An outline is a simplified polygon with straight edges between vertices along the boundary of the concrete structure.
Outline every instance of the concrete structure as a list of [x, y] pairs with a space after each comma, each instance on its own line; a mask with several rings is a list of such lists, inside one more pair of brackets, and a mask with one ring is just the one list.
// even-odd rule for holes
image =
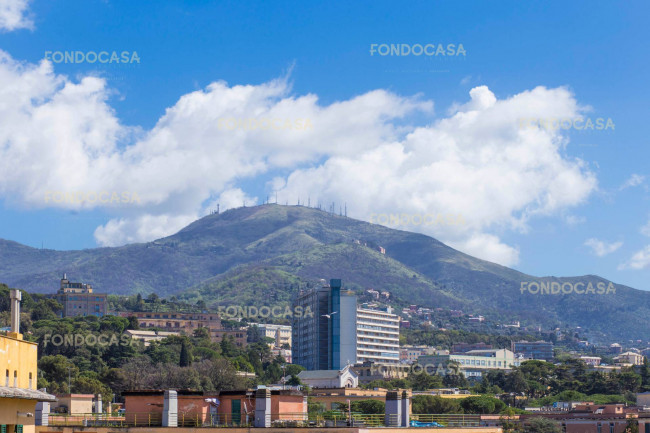
[[[175, 400], [178, 427], [199, 427], [223, 425], [234, 426], [251, 424], [255, 423], [256, 407], [256, 390], [243, 390], [212, 392], [206, 392], [187, 390], [166, 391], [160, 390], [144, 390], [140, 391], [126, 391], [122, 393], [125, 401], [125, 421], [133, 425], [138, 419], [144, 425], [148, 423], [154, 426], [162, 426], [166, 423], [171, 427], [174, 423], [173, 417]], [[307, 412], [307, 403], [302, 392], [294, 390], [270, 390], [271, 396], [270, 409], [271, 421], [282, 420], [303, 420], [303, 414]], [[172, 398], [176, 393], [176, 399]]]
[[56, 395], [56, 403], [51, 404], [52, 412], [58, 413], [77, 414], [86, 414], [93, 413], [93, 401], [96, 397], [92, 394], [68, 394], [64, 395]]
[[474, 350], [461, 354], [437, 355], [430, 355], [419, 357], [418, 364], [422, 365], [426, 372], [436, 372], [433, 374], [448, 374], [449, 370], [453, 370], [452, 363], [456, 363], [460, 367], [459, 371], [463, 373], [467, 378], [475, 377], [480, 378], [483, 372], [489, 370], [509, 370], [514, 366], [519, 366], [520, 362], [515, 358], [514, 353], [506, 349], [494, 349], [490, 350]]
[[398, 391], [389, 391], [386, 393], [385, 408], [385, 417], [384, 422], [386, 427], [403, 427], [402, 422], [403, 422], [402, 413], [402, 393]]
[[167, 427], [178, 427], [178, 407], [177, 392], [174, 390], [164, 390], [163, 401], [162, 426]]
[[553, 357], [553, 344], [549, 342], [541, 341], [534, 342], [521, 341], [512, 343], [512, 351], [516, 354], [522, 354], [524, 358], [538, 360], [552, 361]]
[[306, 370], [299, 372], [298, 377], [302, 383], [311, 387], [312, 388], [357, 388], [359, 380], [357, 373], [349, 365], [340, 370]]
[[273, 348], [280, 348], [285, 344], [291, 347], [292, 339], [292, 331], [291, 326], [286, 325], [266, 324], [251, 324], [251, 326], [256, 326], [260, 331], [263, 337], [272, 338], [276, 341], [269, 345]]
[[244, 348], [247, 346], [247, 328], [243, 328], [239, 329], [228, 329], [212, 330], [211, 335], [212, 341], [216, 342], [220, 342], [225, 338], [232, 339], [233, 342], [237, 347]]
[[107, 314], [107, 294], [103, 293], [94, 293], [91, 285], [87, 284], [70, 282], [65, 274], [60, 282], [60, 289], [52, 297], [64, 306], [60, 317], [93, 316], [101, 317]]
[[11, 317], [11, 330], [0, 335], [0, 425], [5, 426], [6, 433], [35, 433], [35, 415], [37, 402], [54, 402], [56, 397], [36, 389], [37, 371], [37, 343], [28, 342], [23, 340], [23, 336], [20, 332], [20, 302], [22, 296], [20, 290], [12, 289], [10, 293]]

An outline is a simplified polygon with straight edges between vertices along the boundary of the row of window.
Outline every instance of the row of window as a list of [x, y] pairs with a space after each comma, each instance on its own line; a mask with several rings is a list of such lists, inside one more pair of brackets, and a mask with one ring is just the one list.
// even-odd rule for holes
[[[7, 368], [6, 373], [5, 387], [9, 387], [10, 385], [10, 372]], [[13, 372], [13, 386], [14, 388], [18, 387], [17, 378], [17, 372], [15, 369]], [[32, 382], [32, 372], [29, 372], [29, 389], [33, 389]]]

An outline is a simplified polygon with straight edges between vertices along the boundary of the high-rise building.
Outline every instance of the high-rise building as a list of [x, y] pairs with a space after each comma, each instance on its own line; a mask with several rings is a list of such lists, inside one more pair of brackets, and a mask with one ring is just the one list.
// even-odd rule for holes
[[63, 310], [60, 317], [89, 316], [94, 316], [101, 317], [107, 314], [107, 294], [94, 293], [91, 285], [87, 284], [70, 282], [65, 274], [61, 280], [59, 289], [53, 298], [63, 305]]
[[293, 363], [299, 364], [310, 370], [339, 370], [348, 365], [369, 361], [384, 364], [399, 364], [399, 317], [391, 312], [390, 307], [383, 309], [373, 309], [366, 306], [357, 307], [357, 297], [351, 292], [341, 289], [341, 279], [331, 279], [329, 285], [307, 292], [301, 292], [294, 304], [294, 308], [301, 307], [305, 312], [309, 308], [313, 315], [295, 316], [292, 325], [292, 351]]
[[399, 326], [400, 318], [392, 312], [391, 306], [381, 309], [372, 309], [363, 305], [356, 310], [356, 363], [371, 362], [381, 364], [398, 364], [400, 360], [399, 333]]

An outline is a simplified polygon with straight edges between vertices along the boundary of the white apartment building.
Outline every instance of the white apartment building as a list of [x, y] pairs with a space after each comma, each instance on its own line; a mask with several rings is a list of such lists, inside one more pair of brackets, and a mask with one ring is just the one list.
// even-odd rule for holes
[[287, 344], [291, 347], [292, 339], [292, 327], [288, 325], [266, 324], [252, 324], [258, 327], [263, 337], [273, 338], [276, 342], [271, 346], [279, 348], [283, 346], [281, 345]]
[[461, 354], [439, 355], [428, 355], [422, 356], [418, 359], [418, 363], [426, 368], [437, 368], [439, 365], [448, 370], [449, 362], [458, 364], [462, 373], [467, 377], [482, 377], [483, 372], [490, 370], [510, 370], [514, 366], [520, 366], [522, 361], [516, 358], [512, 351], [505, 349], [492, 349], [488, 350], [474, 350]]
[[362, 307], [357, 307], [356, 328], [356, 352], [357, 356], [356, 363], [371, 362], [379, 364], [398, 364], [400, 360], [399, 333], [399, 316], [392, 313], [392, 308], [388, 307], [384, 309], [370, 309]]

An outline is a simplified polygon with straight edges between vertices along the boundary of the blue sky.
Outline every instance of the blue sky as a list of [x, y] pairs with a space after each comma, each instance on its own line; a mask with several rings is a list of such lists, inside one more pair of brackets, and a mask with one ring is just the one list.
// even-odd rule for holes
[[[646, 132], [648, 62], [647, 2], [441, 2], [254, 2], [65, 0], [0, 0], [0, 237], [35, 247], [75, 249], [148, 241], [173, 233], [219, 204], [221, 209], [260, 202], [278, 192], [279, 201], [346, 202], [350, 216], [369, 221], [373, 214], [463, 215], [463, 225], [386, 225], [429, 234], [464, 252], [538, 276], [595, 274], [640, 289], [650, 289], [650, 213], [647, 171], [650, 154]], [[67, 63], [43, 60], [47, 51], [137, 53], [138, 63]], [[465, 55], [371, 55], [371, 44], [463, 45]], [[519, 124], [521, 118], [611, 119], [615, 127], [598, 130], [557, 129]], [[54, 202], [55, 193], [116, 193], [120, 199], [105, 204], [80, 201]], [[275, 119], [283, 126], [277, 130], [254, 129], [255, 123], [220, 123], [220, 119], [236, 121]]]

